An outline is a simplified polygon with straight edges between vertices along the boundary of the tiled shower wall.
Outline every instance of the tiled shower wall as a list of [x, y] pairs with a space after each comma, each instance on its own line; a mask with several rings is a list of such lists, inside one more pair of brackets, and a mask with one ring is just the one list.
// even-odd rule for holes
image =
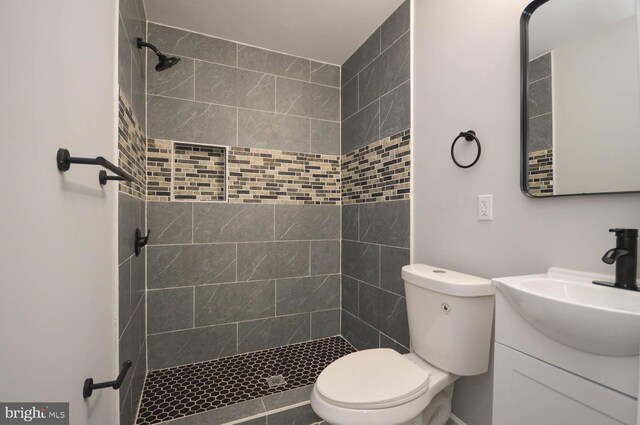
[[[341, 68], [149, 23], [149, 41], [166, 53], [182, 57], [181, 63], [163, 73], [154, 72], [150, 61], [148, 87], [149, 182], [159, 183], [149, 189], [148, 215], [151, 238], [148, 254], [148, 347], [149, 369], [158, 369], [340, 334], [340, 168], [340, 69]], [[227, 202], [176, 202], [171, 183], [174, 142], [207, 144], [226, 147], [229, 161]]]
[[141, 397], [146, 370], [146, 322], [145, 291], [146, 253], [144, 248], [140, 256], [134, 256], [134, 239], [136, 227], [145, 230], [146, 169], [145, 100], [145, 58], [143, 52], [136, 48], [136, 37], [144, 37], [146, 29], [146, 17], [142, 0], [120, 0], [119, 13], [118, 67], [119, 99], [119, 134], [118, 138], [119, 158], [119, 165], [134, 177], [134, 181], [130, 183], [119, 183], [118, 209], [119, 317], [119, 364], [130, 359], [133, 365], [119, 391], [120, 399], [120, 425], [129, 425], [133, 423]]
[[529, 126], [528, 142], [529, 160], [529, 192], [536, 196], [552, 196], [554, 192], [553, 157], [553, 116], [552, 85], [552, 53], [547, 53], [529, 62], [529, 99], [528, 108], [529, 116], [528, 120]]
[[390, 347], [405, 353], [410, 345], [401, 267], [409, 263], [410, 197], [409, 189], [410, 157], [410, 8], [407, 0], [369, 38], [342, 66], [342, 270], [342, 335], [358, 349]]

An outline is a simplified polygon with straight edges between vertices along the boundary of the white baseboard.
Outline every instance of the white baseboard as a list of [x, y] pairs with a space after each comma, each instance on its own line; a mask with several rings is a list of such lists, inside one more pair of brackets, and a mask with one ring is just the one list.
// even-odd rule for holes
[[453, 414], [450, 414], [450, 421], [457, 425], [466, 425], [465, 423]]

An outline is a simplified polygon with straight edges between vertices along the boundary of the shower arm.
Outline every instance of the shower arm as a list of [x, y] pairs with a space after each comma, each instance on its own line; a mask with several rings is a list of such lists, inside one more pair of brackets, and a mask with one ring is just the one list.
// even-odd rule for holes
[[163, 53], [153, 45], [142, 40], [144, 39], [140, 38], [137, 38], [137, 46], [140, 50], [144, 47], [145, 47], [149, 48], [154, 51], [155, 54], [159, 56]]

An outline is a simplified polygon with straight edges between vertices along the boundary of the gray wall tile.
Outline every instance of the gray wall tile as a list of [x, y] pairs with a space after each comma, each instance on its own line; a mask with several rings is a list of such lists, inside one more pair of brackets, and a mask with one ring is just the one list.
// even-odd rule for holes
[[529, 62], [529, 82], [533, 82], [552, 75], [552, 66], [551, 54], [547, 53]]
[[381, 276], [380, 287], [387, 290], [395, 293], [404, 296], [404, 282], [401, 275], [402, 267], [410, 264], [410, 250], [402, 248], [394, 248], [385, 246], [381, 246]]
[[358, 281], [346, 275], [342, 275], [341, 280], [342, 281], [341, 288], [341, 308], [351, 314], [357, 317], [359, 313], [358, 307], [359, 291], [359, 285]]
[[238, 67], [243, 68], [303, 80], [308, 81], [310, 72], [310, 63], [308, 59], [300, 58], [258, 48], [250, 46], [238, 45]]
[[340, 87], [340, 67], [335, 65], [328, 64], [319, 62], [311, 61], [311, 68], [310, 81], [316, 83], [323, 84], [335, 87]]
[[355, 241], [359, 240], [358, 236], [359, 218], [359, 205], [342, 205], [342, 238]]
[[178, 288], [149, 291], [147, 294], [148, 306], [148, 319], [147, 330], [148, 334], [153, 334], [191, 328], [193, 327], [193, 308], [194, 292], [192, 287], [186, 288]]
[[129, 44], [133, 50], [133, 58], [137, 64], [144, 64], [144, 50], [137, 49], [137, 37], [145, 38], [146, 17], [144, 7], [141, 0], [128, 0], [120, 2], [120, 7], [119, 12], [125, 26], [125, 29], [129, 39]]
[[385, 95], [380, 100], [380, 138], [392, 136], [409, 128], [411, 124], [411, 103], [410, 82], [408, 81]]
[[547, 77], [532, 83], [529, 86], [528, 111], [529, 117], [533, 117], [552, 112], [552, 77]]
[[151, 245], [189, 243], [192, 241], [192, 210], [193, 204], [189, 203], [167, 202], [148, 202], [147, 207], [147, 213], [151, 232], [149, 242]]
[[371, 244], [355, 242], [344, 240], [342, 242], [342, 273], [366, 282], [377, 285], [379, 284], [379, 262], [380, 246]]
[[364, 146], [380, 139], [379, 130], [379, 102], [374, 102], [342, 122], [342, 142], [341, 150], [343, 154]]
[[329, 241], [311, 241], [311, 275], [319, 275], [340, 273], [340, 240], [331, 240]]
[[533, 118], [529, 118], [529, 124], [527, 144], [530, 152], [541, 150], [551, 149], [553, 146], [553, 116], [551, 112], [547, 114], [541, 115]]
[[380, 333], [380, 348], [389, 348], [393, 349], [401, 354], [406, 354], [410, 352], [408, 348], [388, 337], [382, 333]]
[[148, 80], [147, 89], [148, 94], [160, 95], [192, 100], [194, 99], [194, 59], [182, 58], [178, 65], [162, 72], [156, 72], [155, 67], [157, 63], [157, 56], [152, 52], [148, 52], [147, 69]]
[[382, 51], [386, 49], [395, 41], [410, 29], [410, 0], [405, 0], [401, 6], [397, 8], [395, 12], [381, 25], [381, 45]]
[[238, 244], [238, 279], [242, 281], [259, 280], [300, 276], [304, 276], [309, 274], [309, 242], [303, 241], [298, 241], [294, 242], [279, 242], [245, 243]]
[[152, 138], [220, 145], [237, 145], [237, 113], [235, 108], [156, 96], [148, 96], [148, 110], [149, 124], [148, 137]]
[[215, 244], [213, 245], [186, 245], [164, 246], [152, 246], [148, 248], [148, 289], [155, 289], [227, 282], [232, 282], [236, 280], [236, 248], [234, 244]]
[[380, 44], [380, 29], [378, 28], [353, 54], [342, 66], [341, 74], [341, 80], [343, 86], [379, 55], [381, 51]]
[[310, 143], [310, 128], [309, 119], [305, 118], [257, 111], [240, 109], [238, 112], [238, 146], [304, 152], [308, 152]]
[[130, 103], [132, 99], [132, 60], [133, 62], [132, 53], [132, 45], [126, 33], [124, 22], [120, 16], [118, 23], [118, 73], [118, 82], [119, 88]]
[[215, 203], [194, 203], [194, 242], [237, 242], [260, 241], [274, 241], [274, 205], [257, 205]]
[[271, 318], [238, 323], [238, 350], [240, 353], [260, 350], [305, 341], [310, 339], [310, 315], [306, 313], [294, 315]]
[[392, 89], [409, 80], [410, 76], [410, 35], [407, 33], [385, 51], [369, 65], [363, 69], [359, 76], [359, 105], [366, 105], [379, 98]]
[[344, 120], [351, 116], [359, 110], [358, 93], [358, 76], [356, 75], [353, 79], [348, 82], [341, 90], [341, 119]]
[[335, 121], [340, 121], [340, 90], [336, 88], [328, 87], [321, 85], [309, 84], [310, 104], [309, 117], [314, 118]]
[[340, 155], [340, 123], [338, 122], [323, 121], [314, 119], [310, 119], [310, 124], [311, 152], [329, 155]]
[[267, 420], [269, 425], [310, 425], [322, 421], [314, 412], [309, 404], [308, 404], [269, 415]]
[[276, 112], [289, 115], [294, 115], [319, 119], [338, 121], [340, 120], [339, 111], [340, 105], [340, 89], [286, 78], [278, 77], [276, 83]]
[[141, 227], [139, 210], [143, 207], [144, 202], [122, 192], [118, 192], [118, 258], [120, 263], [134, 254], [135, 229]]
[[195, 68], [196, 81], [195, 86], [195, 100], [239, 107], [269, 111], [275, 111], [275, 76], [201, 61], [196, 61]]
[[131, 308], [133, 309], [141, 303], [141, 301], [144, 297], [146, 286], [146, 257], [145, 252], [147, 248], [145, 246], [142, 250], [140, 255], [131, 258]]
[[119, 319], [119, 329], [118, 336], [121, 336], [131, 316], [131, 263], [129, 259], [119, 266], [118, 281], [118, 305], [119, 311], [118, 315]]
[[[199, 414], [182, 418], [169, 422], [172, 425], [202, 425], [225, 424], [260, 414], [266, 412], [260, 398], [236, 404], [215, 409]], [[246, 424], [257, 425], [265, 425], [264, 417], [257, 419], [255, 424], [253, 420], [246, 422]]]
[[284, 315], [332, 309], [340, 307], [340, 275], [336, 275], [305, 277], [285, 279], [278, 279], [276, 285], [276, 313], [279, 315]]
[[306, 386], [283, 392], [267, 396], [262, 398], [267, 411], [269, 411], [285, 407], [310, 400], [310, 395], [314, 385], [308, 385]]
[[404, 298], [365, 283], [361, 282], [359, 288], [359, 318], [365, 322], [393, 338], [405, 346], [409, 346], [409, 334], [407, 318], [406, 302]]
[[340, 334], [340, 309], [332, 309], [334, 310], [329, 310], [314, 312], [311, 315], [311, 339], [316, 339], [328, 337]]
[[148, 350], [149, 366], [151, 370], [204, 361], [236, 354], [236, 348], [237, 324], [227, 324], [226, 325], [214, 326], [152, 335], [148, 336]]
[[219, 324], [270, 317], [275, 315], [275, 281], [271, 280], [244, 282], [214, 285], [199, 286], [195, 288], [195, 326], [201, 326]]
[[[148, 34], [149, 42], [153, 44], [164, 53], [169, 53], [180, 56], [186, 56], [192, 58], [223, 64], [236, 66], [236, 43], [199, 34], [185, 31], [160, 25], [153, 23], [149, 23]], [[181, 66], [180, 62], [177, 66]]]
[[343, 310], [341, 327], [341, 331], [344, 338], [358, 350], [370, 349], [379, 347], [379, 332], [375, 329], [356, 317], [348, 313]]
[[320, 239], [338, 239], [340, 235], [340, 206], [318, 205], [275, 205], [275, 240], [297, 240]]
[[362, 204], [360, 207], [360, 239], [365, 242], [381, 244], [400, 247], [409, 247], [410, 213], [410, 204], [408, 200], [399, 201], [372, 203]]

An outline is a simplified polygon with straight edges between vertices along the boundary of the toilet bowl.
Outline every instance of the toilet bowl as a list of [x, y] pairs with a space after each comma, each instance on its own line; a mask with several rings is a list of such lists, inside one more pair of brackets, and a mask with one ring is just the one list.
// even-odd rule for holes
[[488, 280], [426, 265], [412, 265], [403, 267], [409, 327], [413, 352], [403, 355], [391, 349], [382, 348], [359, 351], [338, 359], [321, 372], [311, 393], [311, 405], [316, 414], [331, 425], [445, 425], [450, 415], [453, 383], [461, 375], [477, 375], [488, 371], [494, 299], [494, 288]]
[[[390, 349], [371, 349], [350, 354], [329, 365], [319, 376], [311, 395], [311, 404], [316, 414], [332, 425], [444, 425], [450, 413], [451, 386], [457, 377], [432, 366], [414, 354], [401, 355]], [[422, 414], [432, 401], [439, 396], [439, 407], [444, 406], [448, 400], [448, 410], [443, 423], [431, 421], [443, 417], [441, 410], [423, 419]]]

